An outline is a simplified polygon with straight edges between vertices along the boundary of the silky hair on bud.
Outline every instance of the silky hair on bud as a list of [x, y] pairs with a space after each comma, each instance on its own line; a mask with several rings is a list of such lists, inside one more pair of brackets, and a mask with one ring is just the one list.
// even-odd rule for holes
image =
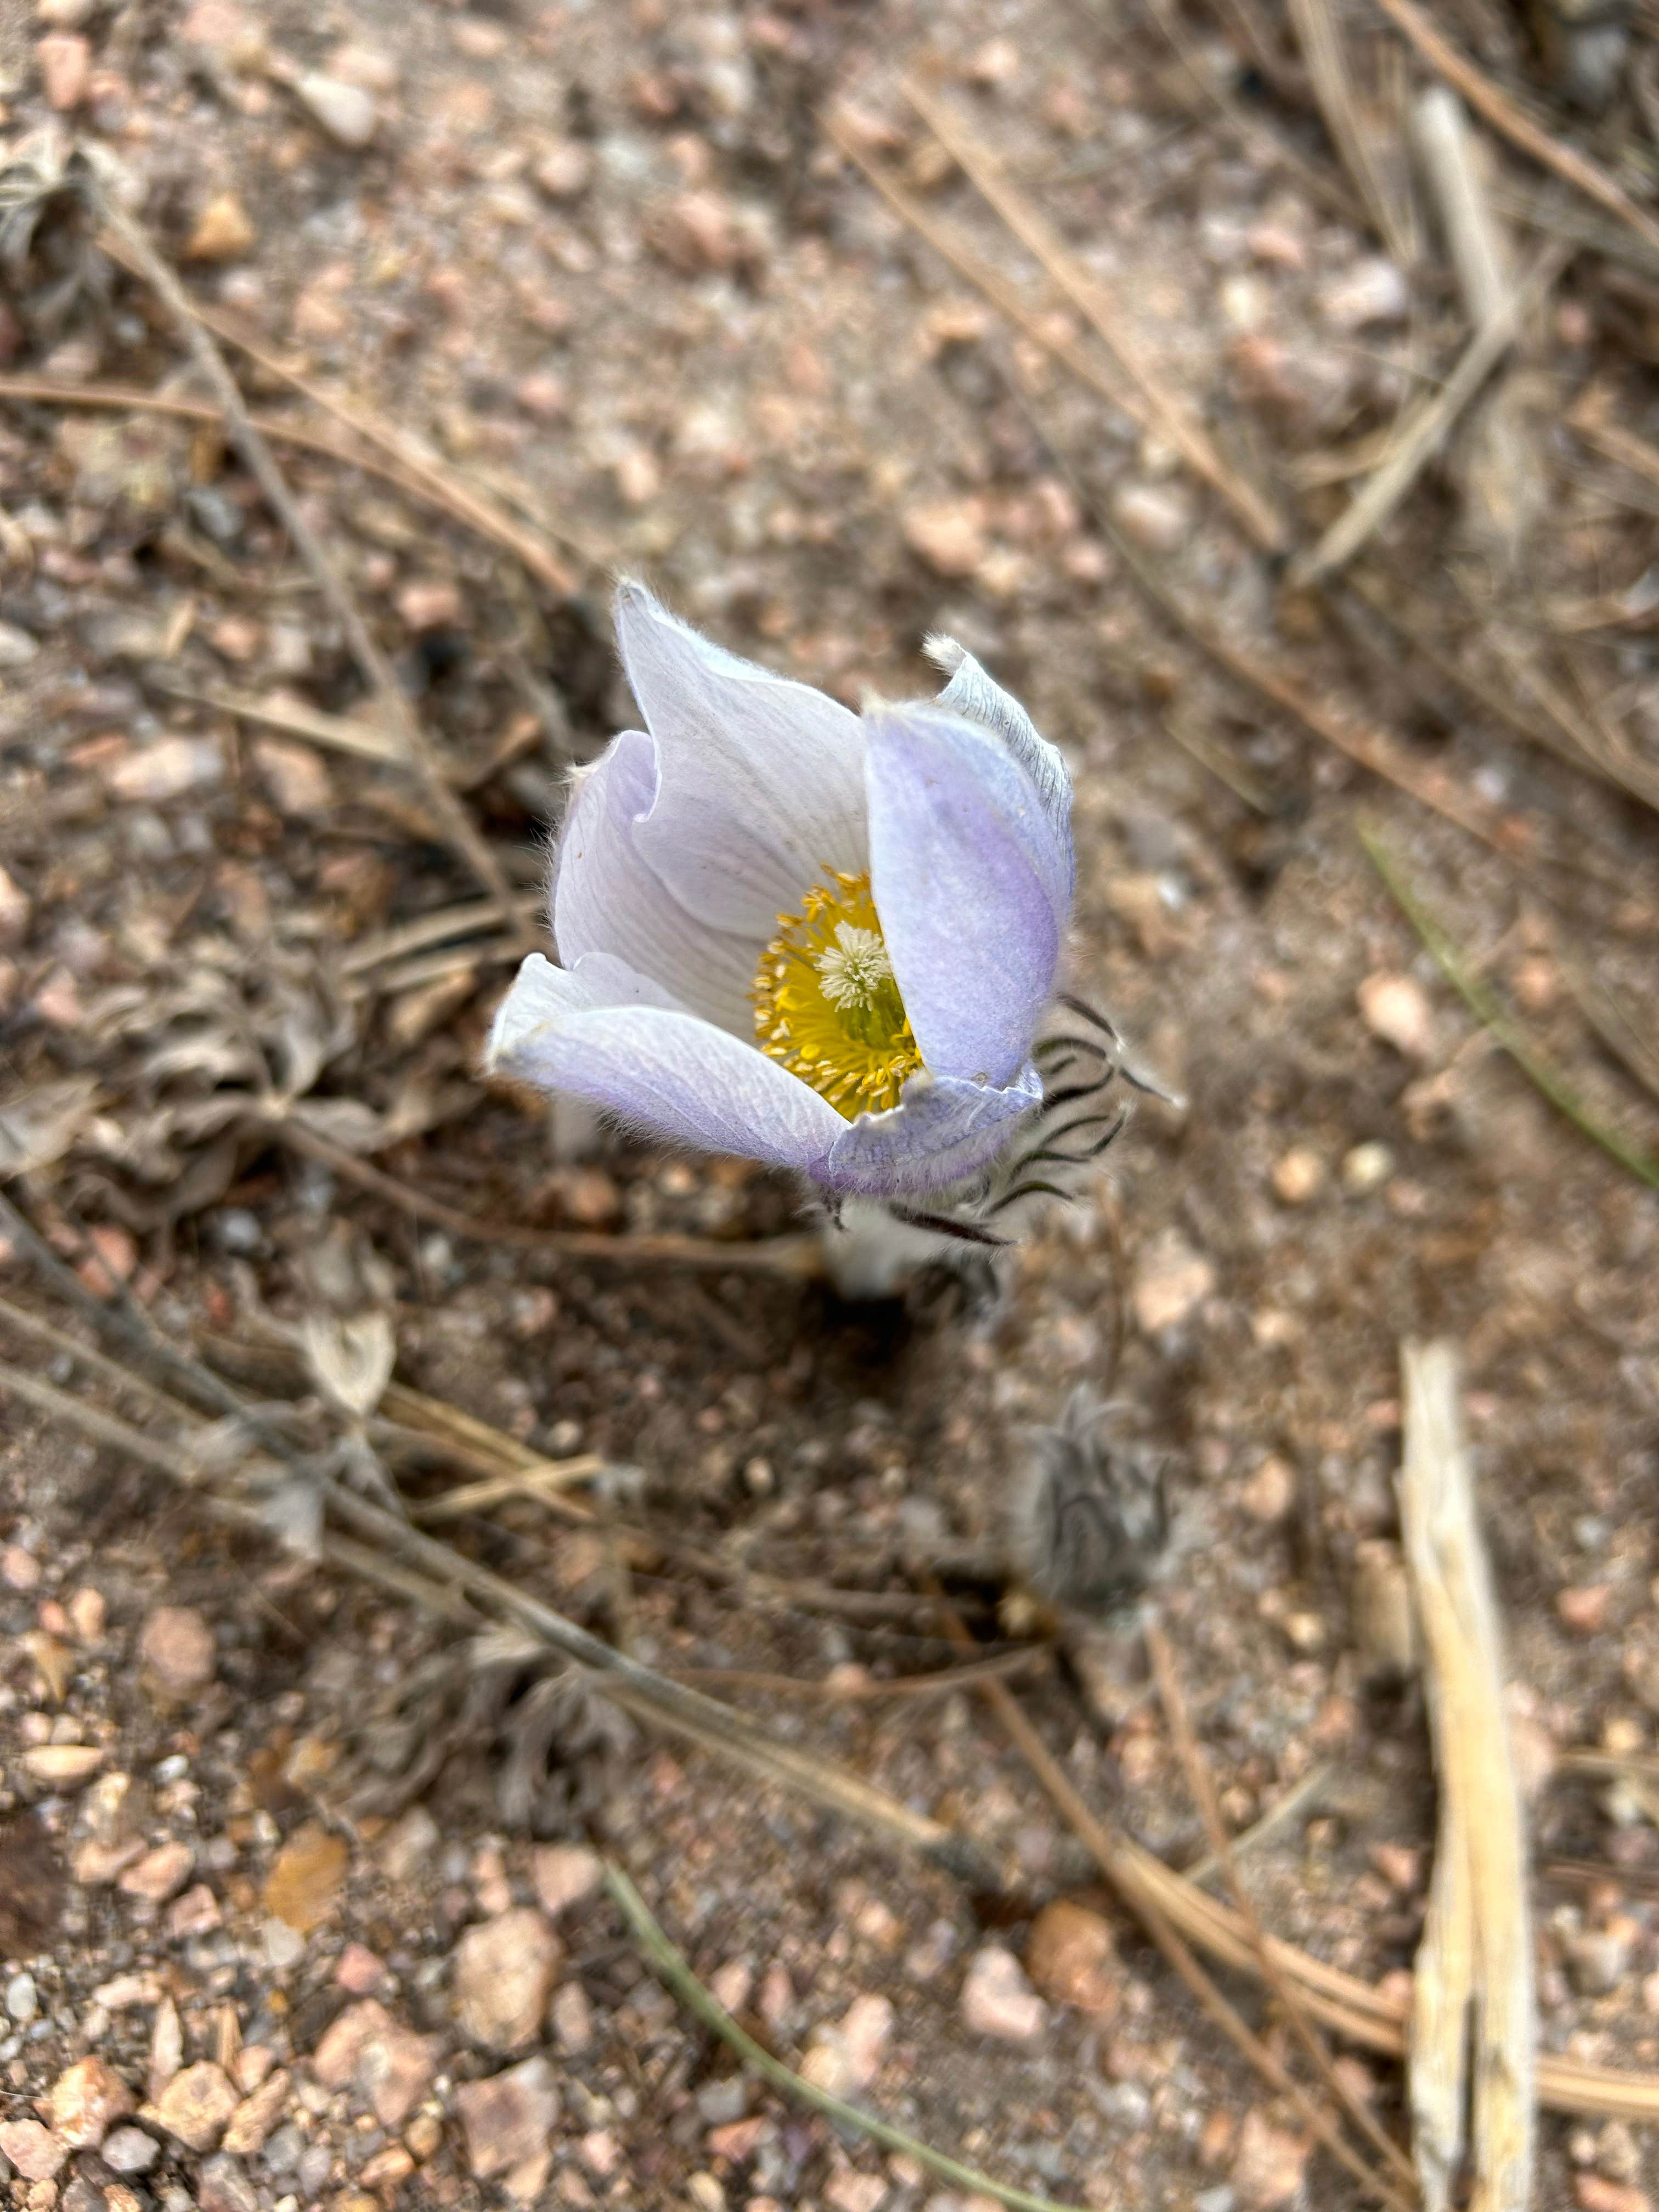
[[1060, 1611], [1106, 1620], [1132, 1607], [1156, 1579], [1170, 1546], [1170, 1524], [1163, 1462], [1146, 1448], [1109, 1434], [1123, 1408], [1103, 1401], [1086, 1383], [1073, 1389], [1057, 1425], [1035, 1429], [1012, 1508], [1011, 1547], [1014, 1564], [1033, 1590]]

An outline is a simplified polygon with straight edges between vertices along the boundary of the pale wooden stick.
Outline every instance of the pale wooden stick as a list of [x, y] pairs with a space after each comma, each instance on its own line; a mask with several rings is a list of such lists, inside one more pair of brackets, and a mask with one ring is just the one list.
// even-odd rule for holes
[[1554, 283], [1572, 250], [1553, 240], [1543, 249], [1523, 283], [1476, 331], [1443, 386], [1410, 414], [1389, 458], [1310, 550], [1292, 564], [1291, 580], [1305, 587], [1344, 565], [1395, 511], [1514, 340], [1524, 312]]
[[1413, 128], [1422, 169], [1434, 198], [1469, 320], [1478, 328], [1499, 313], [1512, 291], [1510, 252], [1479, 173], [1477, 147], [1462, 105], [1448, 86], [1438, 82], [1425, 88], [1413, 110]]
[[[1431, 2208], [1446, 2203], [1461, 2148], [1464, 2019], [1472, 2001], [1474, 2027], [1468, 2146], [1474, 2168], [1471, 2212], [1528, 2212], [1534, 2166], [1536, 2042], [1533, 1952], [1522, 1816], [1505, 1717], [1497, 1603], [1474, 1509], [1473, 1473], [1462, 1433], [1457, 1359], [1447, 1343], [1402, 1346], [1405, 1449], [1400, 1487], [1406, 1550], [1419, 1602], [1443, 1818], [1438, 1854], [1461, 1853], [1465, 1872], [1448, 1875], [1429, 1956], [1418, 1961], [1420, 1981], [1446, 1971], [1443, 1988], [1419, 1995], [1413, 2021], [1411, 2104], [1429, 2132], [1417, 2146], [1425, 2197]], [[1473, 1924], [1472, 1973], [1460, 1954]]]
[[1082, 313], [1143, 396], [1153, 416], [1154, 426], [1200, 477], [1218, 491], [1252, 538], [1266, 551], [1282, 551], [1287, 543], [1284, 525], [1263, 495], [1224, 461], [1199, 419], [1183, 399], [1168, 391], [1139, 349], [1097, 273], [1085, 270], [1044, 216], [1015, 188], [991, 153], [952, 111], [918, 82], [907, 79], [901, 87], [905, 95], [1000, 217], [1040, 263], [1054, 283]]
[[1377, 4], [1431, 66], [1460, 90], [1471, 105], [1523, 153], [1563, 178], [1631, 226], [1650, 247], [1659, 250], [1659, 222], [1642, 209], [1604, 169], [1544, 131], [1451, 45], [1417, 0], [1377, 0]]

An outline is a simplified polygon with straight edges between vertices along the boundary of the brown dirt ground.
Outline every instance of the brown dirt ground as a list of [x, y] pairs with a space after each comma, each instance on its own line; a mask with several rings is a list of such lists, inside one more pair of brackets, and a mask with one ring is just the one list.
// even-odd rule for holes
[[[1652, 1151], [1654, 1106], [1596, 1042], [1571, 978], [1584, 963], [1640, 1006], [1652, 1035], [1659, 933], [1652, 814], [1466, 698], [1346, 599], [1283, 587], [1176, 456], [1013, 331], [891, 214], [815, 121], [826, 101], [857, 103], [857, 132], [927, 207], [1082, 338], [896, 88], [898, 64], [939, 56], [944, 89], [1129, 317], [1158, 378], [1197, 408], [1307, 541], [1341, 503], [1309, 457], [1377, 432], [1454, 358], [1464, 327], [1431, 239], [1408, 283], [1389, 283], [1358, 220], [1264, 158], [1272, 131], [1328, 194], [1347, 190], [1282, 43], [1277, 88], [1224, 42], [1255, 10], [1187, 21], [1193, 52], [1251, 134], [1239, 139], [1137, 11], [1056, 1], [676, 9], [198, 3], [0, 14], [0, 97], [10, 144], [46, 120], [33, 40], [88, 40], [76, 121], [133, 179], [133, 202], [171, 257], [233, 193], [248, 220], [228, 260], [197, 258], [190, 280], [319, 382], [489, 479], [565, 547], [570, 588], [526, 585], [513, 557], [349, 467], [284, 450], [284, 462], [471, 802], [526, 884], [568, 759], [629, 715], [609, 657], [602, 563], [648, 573], [674, 605], [734, 647], [856, 699], [924, 687], [920, 644], [951, 631], [1067, 752], [1081, 872], [1071, 963], [1185, 1109], [1144, 1106], [1103, 1173], [1019, 1253], [991, 1318], [848, 1310], [818, 1288], [530, 1255], [448, 1235], [257, 1136], [222, 1142], [203, 1103], [335, 1024], [313, 1091], [388, 1115], [374, 1158], [407, 1182], [499, 1220], [745, 1238], [787, 1224], [788, 1194], [726, 1165], [612, 1147], [560, 1166], [541, 1118], [469, 1080], [512, 949], [501, 939], [434, 979], [383, 961], [355, 997], [337, 956], [383, 930], [476, 895], [402, 777], [181, 702], [163, 688], [271, 692], [346, 714], [362, 700], [342, 642], [217, 437], [149, 416], [0, 398], [1, 859], [23, 903], [7, 905], [6, 1096], [94, 1078], [100, 1120], [21, 1188], [78, 1259], [72, 1216], [168, 1328], [252, 1336], [317, 1310], [317, 1252], [373, 1249], [402, 1379], [552, 1453], [591, 1451], [641, 1471], [617, 1508], [659, 1537], [618, 1589], [611, 1553], [520, 1499], [449, 1532], [477, 1554], [658, 1665], [909, 1675], [949, 1663], [915, 1581], [930, 1550], [995, 1552], [1025, 1425], [1088, 1379], [1124, 1401], [1128, 1431], [1169, 1455], [1179, 1533], [1159, 1601], [1225, 1808], [1247, 1826], [1316, 1765], [1328, 1771], [1297, 1816], [1249, 1860], [1269, 1925], [1372, 1979], [1409, 1964], [1420, 1925], [1435, 1802], [1421, 1696], [1381, 1674], [1356, 1593], [1388, 1579], [1397, 1536], [1398, 1345], [1443, 1333], [1460, 1346], [1528, 1761], [1543, 2038], [1552, 2049], [1659, 2068], [1659, 1868], [1651, 1788], [1553, 1770], [1572, 1747], [1650, 1752], [1659, 1711], [1659, 1200], [1555, 1114], [1451, 994], [1361, 848], [1368, 824], [1592, 1109]], [[431, 1826], [352, 1792], [440, 1727], [441, 1633], [392, 1599], [204, 1525], [158, 1479], [9, 1403], [0, 1505], [6, 2119], [90, 2050], [142, 2086], [170, 1997], [187, 2060], [289, 2068], [290, 2098], [262, 2149], [204, 2158], [173, 2137], [147, 2172], [78, 2154], [18, 2203], [299, 2208], [503, 2202], [453, 2117], [458, 2090], [507, 2062], [458, 2026], [451, 1962], [463, 1927], [533, 1897], [530, 1838], [503, 1825], [487, 1726], [475, 1714], [422, 1798]], [[1028, 2044], [963, 2022], [969, 1956], [988, 1942], [1024, 1950], [945, 1876], [806, 1805], [641, 1737], [579, 1762], [564, 1820], [627, 1865], [703, 1976], [794, 2060], [861, 1995], [893, 2008], [864, 2094], [883, 2113], [989, 2172], [1094, 2207], [1358, 2201], [1232, 2056], [1131, 1924], [1100, 2014], [1056, 2006]], [[1652, 272], [1582, 252], [1506, 376], [1525, 467], [1519, 556], [1507, 567], [1476, 520], [1497, 480], [1472, 438], [1385, 532], [1376, 573], [1420, 585], [1448, 652], [1514, 694], [1514, 655], [1555, 671], [1656, 773], [1659, 685], [1640, 584], [1651, 490], [1572, 440], [1565, 408], [1599, 380], [1655, 432]], [[838, 2211], [961, 2200], [731, 2078], [728, 2060], [641, 1975], [619, 1921], [591, 1895], [564, 1911], [552, 2157], [513, 2176], [521, 2197], [550, 2204]], [[830, 1709], [773, 1692], [746, 1700], [779, 1728], [1009, 1855], [1033, 1901], [1088, 1887], [1052, 1813], [967, 1696]], [[0, 281], [0, 367], [190, 392], [165, 319], [67, 222]], [[1079, 1785], [1176, 1863], [1203, 1847], [1132, 1636], [1021, 1690]], [[1227, 681], [1140, 592], [1101, 518], [1113, 514], [1206, 622], [1396, 742], [1454, 806], [1473, 810], [1500, 851]], [[383, 1963], [379, 1993], [403, 2024], [441, 2038], [416, 2118], [388, 2128], [308, 2065], [334, 2016], [344, 1946]], [[1485, 61], [1633, 188], [1653, 171], [1623, 92], [1607, 118], [1577, 118], [1498, 11], [1448, 11]], [[1626, 2134], [1546, 2122], [1540, 2203], [1638, 2212], [1659, 2163]], [[283, 1844], [319, 1820], [349, 1845], [343, 1886], [291, 1941], [265, 1884]], [[140, 1627], [162, 1606], [196, 1609], [214, 1639], [211, 1679], [178, 1702], [140, 1674]], [[189, 1844], [187, 1910], [90, 1876], [99, 1845]], [[285, 80], [326, 68], [368, 89], [371, 143], [331, 143]], [[97, 1746], [101, 1778], [52, 1795], [26, 1753]], [[199, 741], [165, 788], [143, 763], [168, 737]], [[1390, 978], [1408, 1025], [1389, 1039], [1369, 986]], [[1399, 2081], [1379, 2061], [1358, 2075], [1392, 2120]], [[1356, 17], [1359, 58], [1377, 62], [1377, 22]]]

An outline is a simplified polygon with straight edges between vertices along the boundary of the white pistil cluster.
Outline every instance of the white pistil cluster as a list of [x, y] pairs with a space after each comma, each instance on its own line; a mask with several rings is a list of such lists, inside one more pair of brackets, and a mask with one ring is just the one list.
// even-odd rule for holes
[[819, 955], [815, 963], [823, 997], [839, 1011], [865, 1010], [872, 1005], [881, 985], [893, 978], [894, 969], [882, 938], [877, 932], [843, 921], [836, 929], [836, 944]]

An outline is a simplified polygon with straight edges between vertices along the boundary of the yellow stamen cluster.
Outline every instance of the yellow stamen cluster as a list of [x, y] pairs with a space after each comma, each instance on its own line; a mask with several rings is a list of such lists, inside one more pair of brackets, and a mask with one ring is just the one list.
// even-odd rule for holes
[[799, 915], [780, 914], [778, 933], [764, 950], [750, 993], [760, 1048], [815, 1089], [850, 1121], [862, 1112], [884, 1110], [898, 1104], [905, 1080], [922, 1064], [880, 930], [867, 874], [840, 874], [806, 892]]

